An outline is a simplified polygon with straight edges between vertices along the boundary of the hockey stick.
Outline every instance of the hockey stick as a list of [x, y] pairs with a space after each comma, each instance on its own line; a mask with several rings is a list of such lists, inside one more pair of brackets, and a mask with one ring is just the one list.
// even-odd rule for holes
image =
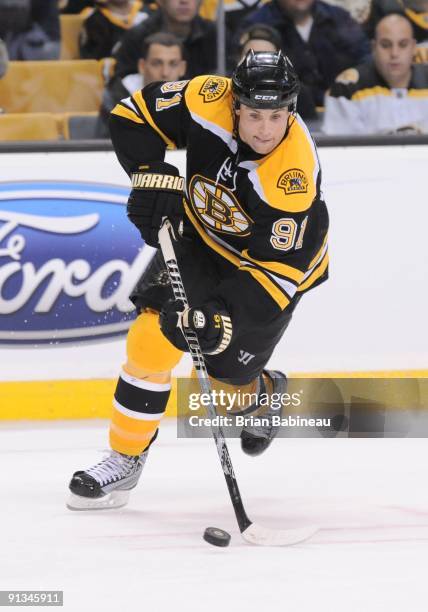
[[[246, 514], [224, 435], [221, 427], [211, 424], [211, 429], [233, 506], [240, 531], [242, 536], [247, 542], [258, 545], [271, 546], [282, 546], [295, 544], [309, 538], [318, 530], [315, 526], [282, 530], [273, 530], [259, 525], [251, 521]], [[176, 258], [172, 241], [174, 237], [173, 229], [168, 219], [165, 219], [159, 232], [159, 243], [171, 283], [175, 299], [183, 301], [185, 309], [189, 307], [187, 298]], [[186, 339], [202, 392], [212, 398], [212, 390], [204, 359], [196, 333], [188, 328], [183, 328], [183, 333]], [[207, 405], [207, 412], [212, 422], [217, 413], [212, 401]]]

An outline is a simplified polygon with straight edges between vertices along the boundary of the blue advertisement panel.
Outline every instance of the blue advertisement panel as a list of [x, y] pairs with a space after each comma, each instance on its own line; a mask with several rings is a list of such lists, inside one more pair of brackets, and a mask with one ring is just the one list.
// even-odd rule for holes
[[67, 181], [0, 182], [0, 344], [31, 344], [79, 341], [125, 333], [135, 313], [128, 296], [150, 260], [154, 250], [144, 244], [138, 232], [127, 218], [125, 206], [129, 189], [114, 185]]

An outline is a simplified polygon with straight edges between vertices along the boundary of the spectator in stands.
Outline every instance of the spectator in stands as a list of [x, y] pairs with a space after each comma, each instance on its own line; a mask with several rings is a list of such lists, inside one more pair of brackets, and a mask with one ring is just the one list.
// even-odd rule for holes
[[143, 10], [143, 6], [141, 0], [107, 0], [104, 5], [91, 10], [88, 15], [83, 24], [80, 39], [80, 54], [83, 59], [99, 59], [112, 56], [116, 44], [120, 41], [127, 30], [141, 23], [148, 18], [148, 13]]
[[137, 73], [142, 43], [145, 38], [153, 33], [161, 31], [173, 33], [182, 41], [187, 62], [186, 79], [202, 74], [211, 73], [216, 69], [216, 25], [212, 22], [201, 18], [198, 14], [200, 0], [158, 0], [159, 11], [141, 24], [128, 31], [123, 38], [115, 55], [117, 61], [114, 78], [122, 78], [129, 74]]
[[415, 51], [415, 61], [428, 63], [428, 0], [373, 0], [369, 17], [366, 26], [367, 31], [370, 37], [373, 38], [375, 27], [382, 17], [392, 13], [397, 13], [405, 15], [412, 23], [416, 41], [417, 41], [417, 47]]
[[5, 74], [7, 70], [8, 66], [8, 55], [6, 46], [2, 40], [0, 38], [0, 78], [2, 78]]
[[125, 76], [122, 80], [117, 79], [111, 82], [105, 90], [100, 115], [99, 128], [97, 129], [98, 137], [108, 137], [108, 118], [111, 110], [119, 101], [131, 95], [136, 91], [155, 81], [176, 81], [182, 78], [186, 71], [186, 63], [184, 59], [184, 52], [182, 42], [174, 35], [167, 32], [158, 32], [147, 37], [143, 42], [138, 63], [138, 73]]
[[416, 43], [411, 23], [404, 15], [392, 14], [381, 19], [376, 26], [373, 44], [373, 60], [355, 68], [348, 69], [337, 78], [326, 98], [326, 104], [323, 131], [328, 134], [367, 134], [405, 132], [428, 133], [428, 66], [423, 64], [411, 65]]
[[412, 22], [416, 41], [421, 42], [428, 40], [428, 0], [373, 0], [371, 6], [370, 14], [366, 26], [369, 35], [372, 39], [377, 24], [383, 17], [389, 14], [403, 14]]
[[[235, 61], [235, 64], [245, 57], [248, 51], [252, 48], [254, 52], [264, 51], [278, 52], [282, 47], [282, 42], [278, 31], [274, 28], [270, 26], [262, 24], [255, 24], [241, 34], [239, 41], [239, 51]], [[311, 93], [306, 85], [302, 84], [298, 98], [297, 105], [298, 113], [305, 119], [316, 119], [317, 115], [315, 106], [313, 102]]]
[[10, 60], [43, 60], [58, 59], [60, 52], [60, 30], [57, 0], [0, 0], [0, 36], [6, 44]]
[[272, 0], [254, 13], [244, 21], [243, 27], [248, 27], [256, 23], [261, 23], [273, 26], [280, 32], [283, 51], [288, 55], [294, 66], [302, 83], [309, 87], [316, 106], [322, 106], [325, 92], [331, 85], [338, 74], [345, 69], [365, 60], [370, 51], [369, 42], [360, 25], [343, 9], [328, 4], [320, 0]]

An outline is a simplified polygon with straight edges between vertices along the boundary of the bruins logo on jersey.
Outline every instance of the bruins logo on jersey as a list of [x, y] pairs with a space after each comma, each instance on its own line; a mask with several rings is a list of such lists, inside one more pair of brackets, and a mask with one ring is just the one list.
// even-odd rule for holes
[[250, 230], [251, 219], [242, 209], [233, 193], [223, 186], [216, 184], [211, 180], [200, 175], [194, 175], [189, 186], [189, 194], [191, 203], [194, 211], [197, 217], [206, 227], [219, 232], [237, 236], [244, 236], [249, 234]]
[[227, 80], [223, 78], [214, 76], [206, 79], [202, 85], [199, 93], [203, 98], [205, 103], [213, 102], [219, 99], [224, 95], [227, 90]]
[[300, 193], [307, 193], [308, 187], [308, 180], [305, 174], [302, 170], [297, 168], [292, 169], [288, 170], [281, 175], [277, 183], [277, 187], [284, 190], [285, 195]]

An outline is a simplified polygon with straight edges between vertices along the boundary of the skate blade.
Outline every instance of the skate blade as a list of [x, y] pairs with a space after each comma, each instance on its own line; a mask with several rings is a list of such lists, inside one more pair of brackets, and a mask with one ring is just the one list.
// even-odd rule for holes
[[66, 504], [67, 508], [74, 511], [97, 510], [105, 510], [119, 508], [125, 506], [129, 500], [130, 492], [129, 490], [115, 490], [101, 498], [95, 499], [83, 497], [70, 492], [70, 496]]

